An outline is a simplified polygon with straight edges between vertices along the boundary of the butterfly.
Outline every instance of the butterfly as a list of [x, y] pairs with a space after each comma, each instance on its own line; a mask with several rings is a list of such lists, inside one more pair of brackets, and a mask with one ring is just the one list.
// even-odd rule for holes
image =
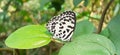
[[49, 21], [48, 22], [46, 26], [49, 32], [51, 32], [53, 35], [54, 40], [55, 39], [59, 39], [63, 41], [70, 41], [72, 36], [75, 29], [76, 21], [76, 16], [74, 12], [72, 11], [66, 11], [62, 13], [57, 16], [55, 16]]

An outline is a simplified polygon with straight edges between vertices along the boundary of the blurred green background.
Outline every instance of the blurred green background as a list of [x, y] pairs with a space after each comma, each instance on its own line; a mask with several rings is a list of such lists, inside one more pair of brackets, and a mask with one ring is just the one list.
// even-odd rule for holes
[[[25, 50], [14, 49], [16, 50], [14, 51], [13, 50], [13, 49], [6, 47], [6, 45], [4, 43], [5, 39], [14, 31], [17, 29], [26, 25], [33, 24], [38, 24], [43, 25], [47, 23], [52, 17], [63, 12], [67, 10], [71, 10], [75, 12], [76, 13], [77, 21], [85, 20], [89, 20], [97, 27], [103, 10], [106, 6], [109, 1], [110, 0], [0, 0], [0, 55], [14, 55], [14, 53], [12, 52], [17, 52], [17, 54], [15, 55], [57, 55], [58, 49], [62, 46], [60, 45], [55, 43], [51, 43], [48, 45], [40, 48]], [[106, 26], [113, 16], [117, 16], [115, 15], [120, 14], [120, 0], [115, 0], [110, 6], [107, 13], [105, 17], [104, 26], [102, 27], [106, 27]], [[50, 47], [51, 45], [55, 47], [52, 48]], [[52, 51], [53, 53], [50, 52]]]

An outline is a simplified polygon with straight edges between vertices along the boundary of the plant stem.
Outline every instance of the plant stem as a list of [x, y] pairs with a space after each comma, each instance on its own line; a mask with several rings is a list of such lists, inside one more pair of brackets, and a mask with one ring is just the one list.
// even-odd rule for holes
[[111, 4], [114, 0], [110, 0], [109, 2], [103, 11], [101, 18], [99, 23], [97, 32], [95, 32], [99, 34], [101, 32], [103, 24], [105, 17], [105, 15], [107, 11]]

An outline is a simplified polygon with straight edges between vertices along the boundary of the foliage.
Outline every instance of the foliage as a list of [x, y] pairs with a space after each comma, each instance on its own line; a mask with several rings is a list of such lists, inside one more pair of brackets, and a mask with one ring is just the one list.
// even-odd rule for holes
[[[119, 0], [107, 0], [103, 1], [99, 0], [91, 0], [93, 1], [87, 0], [0, 0], [0, 55], [71, 55], [97, 55], [120, 55], [120, 36], [119, 38], [120, 30], [120, 24], [119, 26], [120, 20], [120, 2]], [[49, 33], [45, 27], [45, 25], [50, 19], [52, 17], [55, 15], [59, 14], [64, 11], [66, 11], [67, 10], [71, 10], [75, 12], [76, 14], [76, 20], [77, 18], [76, 26], [71, 42], [64, 42], [52, 39], [52, 35]], [[102, 22], [103, 26], [104, 27], [101, 27], [99, 26], [102, 18], [104, 18], [104, 22]], [[106, 7], [109, 9], [106, 9], [107, 13], [106, 14], [103, 14]], [[103, 29], [99, 32], [101, 33], [95, 33], [100, 30], [98, 29], [101, 28]], [[108, 5], [108, 2], [109, 4], [109, 1], [114, 1], [110, 4]], [[105, 15], [105, 19], [103, 16]]]
[[76, 54], [81, 55], [97, 55], [95, 54], [104, 55], [113, 55], [117, 52], [115, 52], [116, 50], [112, 42], [107, 38], [101, 35], [95, 34], [87, 34], [85, 35], [84, 35], [77, 37], [74, 39], [72, 40], [74, 41], [65, 44], [61, 49], [59, 55], [78, 55]]
[[74, 34], [73, 36], [76, 36], [74, 38], [81, 35], [88, 34], [95, 32], [96, 29], [95, 28], [92, 23], [87, 20], [84, 20], [80, 22], [77, 22]]
[[5, 42], [7, 46], [11, 47], [12, 48], [26, 49], [29, 49], [43, 46], [49, 43], [51, 39], [48, 35], [45, 34], [46, 30], [45, 27], [37, 25], [30, 25], [23, 27], [17, 30], [8, 37]]
[[[107, 28], [106, 26], [107, 31], [105, 33], [103, 32], [105, 36], [109, 36], [108, 37], [112, 42], [113, 40], [114, 45], [115, 44], [117, 52], [117, 54], [120, 54], [119, 50], [120, 52], [120, 43], [119, 45], [120, 41], [119, 39], [120, 39], [119, 35], [120, 33], [120, 29], [118, 28], [120, 28], [119, 24], [120, 20], [119, 16], [120, 18], [120, 14], [119, 14], [114, 17], [113, 18], [108, 24]], [[104, 31], [104, 30], [103, 29], [103, 31]], [[101, 31], [101, 33], [102, 33], [102, 32]]]

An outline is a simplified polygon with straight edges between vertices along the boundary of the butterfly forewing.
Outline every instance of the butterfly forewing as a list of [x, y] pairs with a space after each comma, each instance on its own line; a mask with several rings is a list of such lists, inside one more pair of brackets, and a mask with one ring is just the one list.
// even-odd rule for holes
[[73, 35], [73, 32], [75, 28], [76, 20], [75, 13], [71, 11], [66, 11], [61, 14], [57, 16], [55, 16], [47, 23], [47, 27], [49, 31], [53, 34], [53, 38], [57, 39], [61, 39], [63, 41], [69, 41], [70, 40], [72, 35]]

